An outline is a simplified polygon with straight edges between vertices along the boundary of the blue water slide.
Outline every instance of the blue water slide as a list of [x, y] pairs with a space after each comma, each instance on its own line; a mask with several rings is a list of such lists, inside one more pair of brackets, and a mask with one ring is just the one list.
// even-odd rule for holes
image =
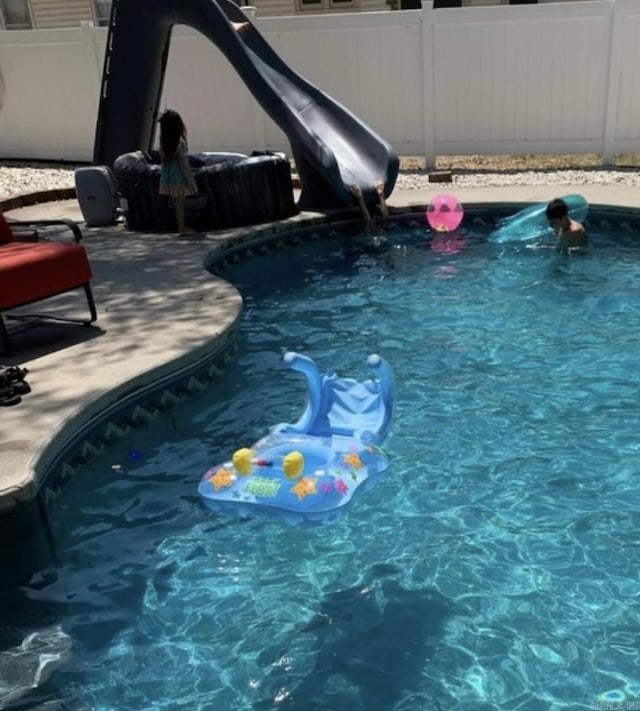
[[[518, 241], [526, 241], [539, 238], [551, 230], [546, 215], [547, 202], [543, 202], [524, 209], [515, 214], [500, 221], [497, 227], [489, 236], [489, 241], [496, 243], [502, 243]], [[585, 198], [578, 194], [570, 194], [562, 197], [567, 204], [570, 218], [582, 223], [587, 217], [589, 206]]]
[[[398, 157], [387, 142], [350, 111], [298, 74], [281, 59], [237, 5], [229, 0], [113, 0], [99, 105], [93, 163], [111, 166], [118, 156], [138, 149], [151, 150], [173, 26], [177, 24], [188, 25], [203, 34], [222, 51], [258, 102], [289, 139], [302, 186], [299, 207], [309, 209], [348, 207], [356, 204], [351, 186], [359, 186], [367, 205], [377, 204], [378, 196], [374, 186], [381, 182], [386, 198], [393, 191], [399, 168]], [[234, 23], [246, 23], [239, 31]]]
[[306, 434], [319, 437], [341, 436], [355, 438], [374, 444], [380, 444], [385, 438], [391, 425], [395, 398], [395, 383], [392, 369], [384, 359], [375, 354], [369, 356], [366, 363], [375, 378], [361, 382], [350, 378], [340, 378], [332, 371], [321, 374], [313, 360], [306, 356], [293, 352], [287, 352], [282, 359], [288, 367], [305, 375], [308, 386], [308, 399], [303, 413], [296, 423], [283, 423], [276, 426], [275, 432]]

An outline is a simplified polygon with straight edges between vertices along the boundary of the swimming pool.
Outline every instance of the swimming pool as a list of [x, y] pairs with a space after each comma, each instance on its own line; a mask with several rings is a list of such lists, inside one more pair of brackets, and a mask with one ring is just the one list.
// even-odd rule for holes
[[[102, 453], [63, 493], [51, 520], [57, 560], [15, 572], [2, 591], [2, 649], [14, 645], [29, 628], [60, 623], [73, 642], [72, 659], [30, 698], [63, 699], [70, 709], [325, 709], [357, 711], [432, 709], [579, 709], [611, 703], [640, 704], [638, 534], [640, 519], [640, 462], [637, 352], [640, 339], [640, 251], [634, 231], [612, 234], [593, 228], [594, 252], [569, 259], [554, 251], [488, 243], [482, 226], [456, 240], [428, 240], [422, 224], [390, 232], [380, 244], [358, 238], [308, 244], [237, 265], [228, 275], [246, 294], [238, 360], [219, 384]], [[393, 365], [397, 381], [397, 412], [386, 446], [392, 461], [389, 473], [334, 526], [302, 531], [273, 522], [218, 518], [201, 505], [195, 487], [204, 470], [238, 446], [252, 444], [271, 424], [298, 416], [307, 388], [299, 375], [279, 369], [278, 357], [285, 348], [312, 355], [320, 367], [348, 375], [363, 374], [366, 355], [377, 351]]]

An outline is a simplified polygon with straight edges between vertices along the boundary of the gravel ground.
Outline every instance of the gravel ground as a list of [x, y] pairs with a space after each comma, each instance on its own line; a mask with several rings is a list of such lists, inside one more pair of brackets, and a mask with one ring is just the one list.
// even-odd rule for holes
[[0, 161], [0, 200], [43, 190], [74, 187], [74, 171], [77, 166], [67, 165], [57, 165], [41, 163], [22, 163]]
[[[599, 155], [580, 155], [502, 156], [450, 156], [438, 158], [435, 170], [451, 171], [455, 187], [527, 185], [585, 185], [590, 184], [640, 186], [640, 155], [630, 154], [615, 156], [615, 167], [603, 169]], [[401, 162], [401, 171], [396, 184], [397, 189], [419, 189], [429, 185], [422, 158], [402, 157]], [[436, 189], [442, 189], [442, 184], [430, 184]]]
[[[525, 185], [579, 185], [584, 184], [640, 186], [640, 156], [634, 154], [618, 157], [618, 165], [608, 169], [603, 169], [597, 156], [456, 156], [439, 158], [435, 170], [451, 170], [453, 177], [452, 185], [461, 187]], [[0, 161], [0, 200], [42, 190], [73, 187], [75, 165]], [[396, 188], [406, 190], [430, 187], [441, 190], [442, 184], [428, 182], [428, 173], [424, 168], [424, 160], [418, 157], [403, 157]]]

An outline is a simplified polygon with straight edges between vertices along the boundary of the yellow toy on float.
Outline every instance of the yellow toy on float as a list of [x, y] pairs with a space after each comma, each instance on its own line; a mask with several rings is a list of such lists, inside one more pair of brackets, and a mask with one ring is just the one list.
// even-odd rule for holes
[[235, 451], [232, 457], [232, 463], [238, 474], [242, 476], [246, 476], [250, 474], [254, 463], [252, 462], [254, 453], [250, 448], [242, 448]]
[[283, 470], [288, 479], [294, 479], [301, 475], [304, 468], [304, 458], [301, 452], [297, 451], [292, 451], [285, 456], [283, 460]]

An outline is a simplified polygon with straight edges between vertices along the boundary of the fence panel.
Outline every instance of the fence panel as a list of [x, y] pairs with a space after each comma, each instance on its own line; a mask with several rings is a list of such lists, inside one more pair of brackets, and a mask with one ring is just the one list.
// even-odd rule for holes
[[6, 157], [64, 160], [89, 160], [92, 153], [99, 92], [99, 75], [92, 46], [85, 42], [85, 28], [64, 30], [18, 31], [0, 31], [0, 69], [4, 88], [0, 113], [0, 155]]
[[614, 89], [613, 105], [610, 110], [612, 127], [612, 144], [607, 157], [614, 153], [638, 152], [639, 148], [640, 118], [640, 93], [637, 89], [640, 75], [640, 55], [638, 39], [640, 35], [640, 6], [636, 0], [616, 0], [616, 20], [612, 42], [613, 49], [612, 62], [612, 82], [616, 82]]
[[188, 129], [188, 140], [191, 151], [230, 151], [249, 152], [257, 147], [254, 119], [255, 103], [250, 93], [222, 52], [206, 38], [186, 27], [178, 27], [173, 30], [160, 109], [171, 108], [178, 110], [182, 116]]
[[433, 26], [435, 154], [545, 153], [602, 152], [609, 63], [612, 2], [593, 2], [434, 10], [424, 3], [425, 21]]
[[[260, 31], [285, 62], [384, 136], [401, 155], [424, 155], [431, 164], [437, 155], [474, 154], [598, 153], [607, 160], [616, 152], [640, 152], [640, 93], [634, 89], [640, 68], [640, 11], [637, 0], [579, 0], [574, 2], [432, 10], [431, 2], [424, 2], [422, 10], [254, 19]], [[85, 161], [91, 160], [106, 29], [86, 27], [58, 30], [0, 32], [0, 156]], [[287, 138], [256, 102], [224, 55], [211, 43], [189, 28], [175, 27], [161, 105], [175, 107], [185, 116], [192, 150], [249, 151], [259, 149], [290, 151]]]
[[301, 75], [345, 106], [393, 144], [399, 152], [422, 150], [422, 129], [421, 26], [419, 11], [364, 13], [344, 16], [330, 15], [309, 17], [265, 18], [257, 23], [265, 38], [288, 64]]

